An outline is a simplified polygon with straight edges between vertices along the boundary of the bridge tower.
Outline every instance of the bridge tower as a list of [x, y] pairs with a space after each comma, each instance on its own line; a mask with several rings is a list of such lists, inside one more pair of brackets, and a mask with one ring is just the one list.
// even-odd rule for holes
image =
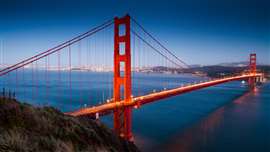
[[[256, 72], [256, 55], [257, 54], [253, 53], [251, 54], [250, 55], [250, 61], [249, 66], [250, 72], [249, 70], [250, 74], [254, 74], [255, 76]], [[254, 77], [250, 78], [249, 79], [249, 84], [251, 89], [254, 89], [256, 81], [256, 78]]]
[[[114, 20], [114, 90], [113, 94], [114, 102], [118, 102], [122, 100], [126, 102], [131, 102], [131, 60], [130, 37], [130, 17], [131, 16], [127, 15], [125, 17], [119, 18], [115, 17]], [[123, 108], [119, 108], [114, 110], [114, 131], [122, 137], [128, 140], [132, 140], [131, 125], [131, 107], [125, 107]]]

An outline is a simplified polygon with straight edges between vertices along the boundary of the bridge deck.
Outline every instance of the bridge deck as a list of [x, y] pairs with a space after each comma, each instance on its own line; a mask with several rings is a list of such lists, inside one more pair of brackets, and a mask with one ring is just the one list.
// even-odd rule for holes
[[232, 81], [243, 80], [254, 77], [260, 77], [263, 75], [259, 74], [246, 74], [244, 75], [236, 76], [225, 78], [203, 82], [186, 86], [179, 87], [174, 89], [159, 91], [161, 92], [150, 93], [150, 94], [132, 98], [133, 99], [129, 102], [125, 102], [124, 100], [117, 102], [112, 102], [106, 103], [99, 105], [96, 106], [83, 108], [76, 111], [71, 112], [67, 113], [66, 114], [74, 116], [93, 115], [97, 113], [106, 113], [112, 111], [113, 109], [126, 107], [127, 106], [138, 106], [153, 102], [162, 99], [178, 95], [196, 90], [212, 86], [223, 83]]

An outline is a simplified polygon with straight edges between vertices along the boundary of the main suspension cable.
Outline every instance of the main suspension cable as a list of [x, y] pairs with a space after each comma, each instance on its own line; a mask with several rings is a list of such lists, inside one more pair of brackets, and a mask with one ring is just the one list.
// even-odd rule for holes
[[20, 68], [33, 62], [40, 59], [45, 57], [58, 51], [81, 40], [94, 34], [108, 27], [114, 23], [113, 20], [110, 20], [90, 30], [89, 31], [82, 34], [74, 38], [59, 45], [48, 50], [38, 54], [34, 56], [24, 60], [18, 63], [1, 70], [0, 71], [0, 76], [2, 76], [10, 72]]
[[155, 51], [162, 56], [175, 65], [181, 68], [183, 68], [183, 67], [172, 60], [167, 56], [162, 53], [152, 45], [149, 43], [138, 34], [134, 31], [131, 29], [131, 32], [142, 41]]
[[140, 24], [133, 18], [131, 16], [131, 20], [134, 21], [135, 24], [139, 26], [142, 30], [144, 32], [151, 38], [159, 45], [167, 52], [174, 57], [180, 62], [186, 66], [188, 68], [190, 68], [190, 66], [182, 60], [179, 58], [167, 48], [159, 41], [152, 35]]

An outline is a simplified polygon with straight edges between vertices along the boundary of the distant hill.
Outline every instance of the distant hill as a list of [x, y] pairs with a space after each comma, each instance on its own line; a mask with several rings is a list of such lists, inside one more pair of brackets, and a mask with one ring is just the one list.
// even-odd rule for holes
[[[151, 73], [159, 73], [176, 74], [187, 73], [191, 73], [195, 75], [201, 76], [218, 77], [231, 76], [235, 74], [240, 74], [245, 71], [247, 72], [249, 68], [248, 65], [250, 64], [246, 62], [238, 62], [236, 63], [224, 63], [216, 65], [205, 66], [197, 65], [193, 65], [193, 67], [187, 68], [186, 69], [180, 68], [176, 68], [161, 66], [151, 67], [140, 69], [140, 72]], [[270, 77], [270, 65], [257, 65], [257, 70], [265, 73], [267, 75], [266, 76]]]
[[[248, 66], [235, 66], [237, 65], [231, 66], [227, 66], [216, 65], [212, 66], [206, 66], [198, 67], [187, 69], [186, 68], [185, 72], [190, 73], [194, 73], [199, 72], [207, 74], [207, 76], [212, 77], [218, 77], [227, 76], [235, 74], [238, 74], [244, 71], [246, 71], [248, 70]], [[266, 73], [269, 77], [270, 73], [270, 66], [266, 65], [257, 65], [257, 70]]]
[[221, 63], [216, 66], [230, 67], [245, 67], [249, 65], [249, 62], [243, 61], [245, 62], [239, 62], [225, 63]]

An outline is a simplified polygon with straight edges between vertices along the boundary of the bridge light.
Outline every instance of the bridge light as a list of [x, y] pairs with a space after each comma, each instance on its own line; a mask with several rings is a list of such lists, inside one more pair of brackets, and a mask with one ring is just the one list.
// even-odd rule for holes
[[100, 119], [99, 118], [99, 113], [95, 113], [96, 120]]

